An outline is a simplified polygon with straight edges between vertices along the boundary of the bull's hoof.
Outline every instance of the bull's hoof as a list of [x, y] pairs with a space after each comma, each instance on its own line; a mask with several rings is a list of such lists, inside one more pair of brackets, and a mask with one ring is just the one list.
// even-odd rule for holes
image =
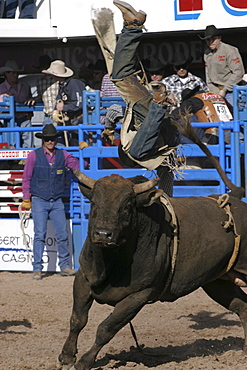
[[62, 363], [59, 359], [59, 357], [58, 357], [56, 365], [56, 369], [61, 370], [76, 370], [74, 366], [74, 362], [69, 364], [62, 364]]

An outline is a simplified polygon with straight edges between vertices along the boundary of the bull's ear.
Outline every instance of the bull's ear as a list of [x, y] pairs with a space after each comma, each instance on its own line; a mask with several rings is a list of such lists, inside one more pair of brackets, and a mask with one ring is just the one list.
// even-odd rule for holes
[[90, 200], [91, 200], [92, 194], [92, 189], [88, 187], [79, 181], [78, 183], [80, 192], [87, 198]]
[[147, 207], [153, 204], [157, 198], [160, 198], [163, 194], [164, 193], [163, 190], [159, 189], [153, 189], [137, 195], [136, 196], [136, 200], [137, 206], [142, 206]]

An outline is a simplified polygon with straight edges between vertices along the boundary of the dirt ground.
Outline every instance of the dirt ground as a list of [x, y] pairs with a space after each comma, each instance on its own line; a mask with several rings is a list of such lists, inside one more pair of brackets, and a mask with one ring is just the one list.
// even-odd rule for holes
[[[247, 369], [246, 360], [241, 351], [243, 344], [243, 330], [238, 318], [235, 314], [229, 312], [207, 297], [203, 290], [199, 290], [173, 303], [158, 303], [146, 306], [133, 321], [138, 340], [152, 356], [143, 355], [138, 351], [128, 325], [123, 329], [100, 352], [94, 368], [98, 370], [113, 369], [121, 370], [126, 368], [135, 370], [154, 369], [184, 369], [208, 370], [217, 369], [231, 369], [238, 370]], [[40, 281], [32, 281], [30, 273], [17, 273], [1, 271], [0, 276], [1, 285], [0, 294], [1, 313], [0, 324], [0, 368], [4, 370], [38, 370], [56, 370], [56, 359], [62, 348], [68, 333], [70, 316], [72, 307], [72, 289], [74, 277], [62, 277], [58, 274], [48, 274]], [[111, 307], [99, 305], [95, 303], [91, 310], [88, 324], [79, 337], [78, 347], [79, 358], [93, 343], [97, 326], [111, 311]]]

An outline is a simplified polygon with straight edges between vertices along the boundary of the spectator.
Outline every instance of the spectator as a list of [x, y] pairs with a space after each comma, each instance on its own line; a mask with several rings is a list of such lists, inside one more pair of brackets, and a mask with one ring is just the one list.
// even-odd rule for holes
[[[17, 64], [15, 60], [8, 60], [5, 65], [5, 66], [0, 68], [0, 74], [3, 74], [5, 78], [4, 82], [0, 84], [0, 95], [5, 94], [3, 95], [10, 96], [14, 96], [15, 102], [20, 103], [24, 103], [28, 105], [32, 105], [36, 102], [32, 98], [30, 86], [26, 83], [18, 80], [20, 69]], [[18, 126], [23, 127], [31, 127], [31, 119], [34, 113], [19, 112], [15, 112], [15, 119]], [[21, 135], [22, 147], [27, 148], [33, 147], [33, 136], [32, 132], [27, 132], [23, 131]]]
[[91, 89], [96, 90], [100, 90], [101, 88], [103, 76], [106, 74], [106, 66], [105, 62], [101, 59], [98, 59], [95, 64], [91, 63], [87, 66], [88, 69], [92, 71], [92, 75], [93, 79]]
[[[55, 81], [59, 81], [58, 90], [57, 101], [55, 109], [60, 112], [62, 119], [58, 118], [56, 122], [61, 123], [68, 125], [77, 125], [82, 122], [82, 91], [85, 90], [85, 83], [78, 79], [72, 77], [74, 73], [70, 68], [66, 67], [64, 62], [60, 60], [56, 60], [51, 63], [49, 68], [41, 71], [44, 73], [50, 75], [52, 75]], [[72, 131], [70, 134], [70, 146], [78, 146], [78, 133]]]
[[55, 148], [57, 138], [61, 135], [51, 123], [43, 127], [42, 133], [35, 133], [36, 137], [42, 139], [42, 147], [35, 150], [29, 153], [24, 169], [23, 180], [22, 184], [23, 196], [22, 207], [28, 210], [32, 208], [32, 216], [34, 224], [33, 264], [33, 279], [38, 280], [42, 278], [41, 273], [43, 266], [43, 262], [42, 258], [44, 250], [47, 228], [47, 221], [49, 217], [52, 221], [55, 232], [57, 244], [60, 272], [64, 276], [74, 275], [77, 271], [69, 267], [68, 234], [62, 197], [64, 193], [65, 179], [65, 172], [66, 168], [73, 169], [79, 169], [79, 163], [77, 159], [64, 150]]
[[[44, 118], [43, 125], [53, 123], [52, 114], [56, 105], [56, 100], [58, 93], [58, 85], [59, 85], [58, 81], [54, 81], [54, 79], [50, 74], [45, 74], [44, 77], [37, 80], [37, 90], [38, 96], [35, 101], [43, 102], [44, 106]], [[39, 59], [39, 65], [34, 68], [38, 69], [40, 72], [48, 69], [52, 61], [48, 55], [42, 55]]]
[[175, 72], [175, 73], [163, 79], [162, 81], [166, 86], [168, 93], [172, 93], [176, 96], [177, 100], [178, 107], [182, 101], [181, 95], [183, 90], [187, 88], [193, 89], [197, 86], [200, 86], [200, 90], [209, 91], [209, 90], [205, 82], [199, 77], [194, 75], [188, 70], [188, 66], [190, 62], [191, 62], [193, 58], [191, 56], [187, 57], [182, 53], [178, 52], [179, 53], [175, 53], [173, 60], [172, 59], [171, 64]]
[[120, 97], [120, 95], [114, 83], [113, 83], [109, 77], [109, 74], [105, 74], [103, 77], [100, 90], [101, 90], [101, 96], [104, 97]]
[[35, 14], [36, 8], [35, 3], [37, 2], [34, 0], [20, 0], [22, 1], [16, 0], [5, 0], [4, 4], [3, 17], [4, 18], [15, 18], [15, 16], [18, 5], [20, 5], [20, 11], [19, 18], [22, 19], [31, 19], [35, 18]]
[[[115, 132], [115, 128], [117, 123], [122, 123], [122, 119], [124, 115], [124, 107], [119, 104], [112, 104], [108, 109], [106, 115], [101, 117], [101, 123], [105, 123], [105, 128], [102, 134], [102, 138], [105, 138], [107, 142], [113, 145], [115, 140], [115, 139], [119, 139], [119, 134]], [[101, 89], [101, 97], [119, 97], [121, 96], [118, 91], [115, 85], [109, 77], [109, 74], [105, 74], [102, 80]]]
[[148, 58], [142, 61], [143, 65], [145, 71], [147, 71], [147, 76], [148, 82], [155, 81], [162, 81], [162, 80], [165, 76], [166, 64], [164, 64], [157, 58]]
[[210, 25], [205, 28], [204, 37], [199, 36], [201, 39], [206, 41], [207, 47], [204, 54], [206, 81], [208, 87], [210, 91], [217, 93], [224, 98], [233, 106], [233, 85], [236, 85], [240, 83], [245, 73], [243, 62], [239, 52], [237, 48], [221, 41], [222, 37], [222, 32], [213, 25]]

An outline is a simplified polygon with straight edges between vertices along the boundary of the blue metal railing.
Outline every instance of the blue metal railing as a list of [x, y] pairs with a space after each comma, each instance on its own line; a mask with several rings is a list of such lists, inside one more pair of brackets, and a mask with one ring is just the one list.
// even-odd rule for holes
[[[89, 132], [93, 132], [93, 144], [80, 151], [77, 146], [65, 148], [79, 159], [81, 171], [90, 177], [96, 179], [116, 173], [124, 177], [131, 177], [137, 175], [143, 175], [149, 178], [156, 176], [156, 171], [151, 171], [141, 168], [108, 168], [104, 159], [111, 158], [119, 159], [117, 146], [103, 146], [101, 135], [104, 125], [100, 123], [101, 117], [106, 114], [107, 108], [114, 103], [125, 105], [121, 98], [100, 98], [100, 92], [85, 92], [83, 94], [83, 124], [76, 126], [57, 126], [57, 131], [78, 131], [79, 142], [83, 140], [87, 141]], [[239, 186], [244, 182], [247, 194], [247, 88], [236, 86], [234, 90], [234, 121], [213, 123], [213, 126], [218, 128], [219, 143], [215, 145], [207, 145], [211, 152], [219, 161], [223, 169], [232, 182]], [[204, 168], [192, 169], [184, 168], [184, 178], [174, 183], [174, 197], [191, 196], [205, 196], [213, 193], [218, 194], [224, 193], [228, 190], [217, 172], [214, 168]], [[81, 242], [86, 239], [88, 217], [90, 206], [89, 201], [80, 194], [76, 180], [70, 177], [69, 198], [67, 209], [69, 217], [73, 222], [73, 233], [76, 237], [75, 254], [78, 255], [81, 248]], [[16, 126], [14, 122], [15, 111], [43, 111], [43, 105], [27, 106], [14, 104], [13, 97], [4, 98], [4, 102], [0, 104], [0, 119], [4, 120], [6, 127], [0, 128], [0, 142], [13, 137], [16, 143], [16, 150], [28, 154], [28, 150], [34, 148], [20, 148], [20, 133], [24, 131], [37, 131], [42, 130], [42, 126], [38, 127], [22, 128]], [[184, 157], [195, 157], [204, 158], [205, 154], [194, 144], [185, 144], [181, 146]], [[212, 123], [192, 123], [193, 127], [212, 128]], [[0, 150], [0, 159], [6, 159], [5, 153], [11, 153], [10, 149]], [[230, 144], [225, 143], [225, 130], [230, 130]], [[244, 132], [244, 141], [240, 142], [240, 131]], [[11, 156], [7, 159], [17, 159]], [[122, 126], [117, 125], [117, 130]]]

